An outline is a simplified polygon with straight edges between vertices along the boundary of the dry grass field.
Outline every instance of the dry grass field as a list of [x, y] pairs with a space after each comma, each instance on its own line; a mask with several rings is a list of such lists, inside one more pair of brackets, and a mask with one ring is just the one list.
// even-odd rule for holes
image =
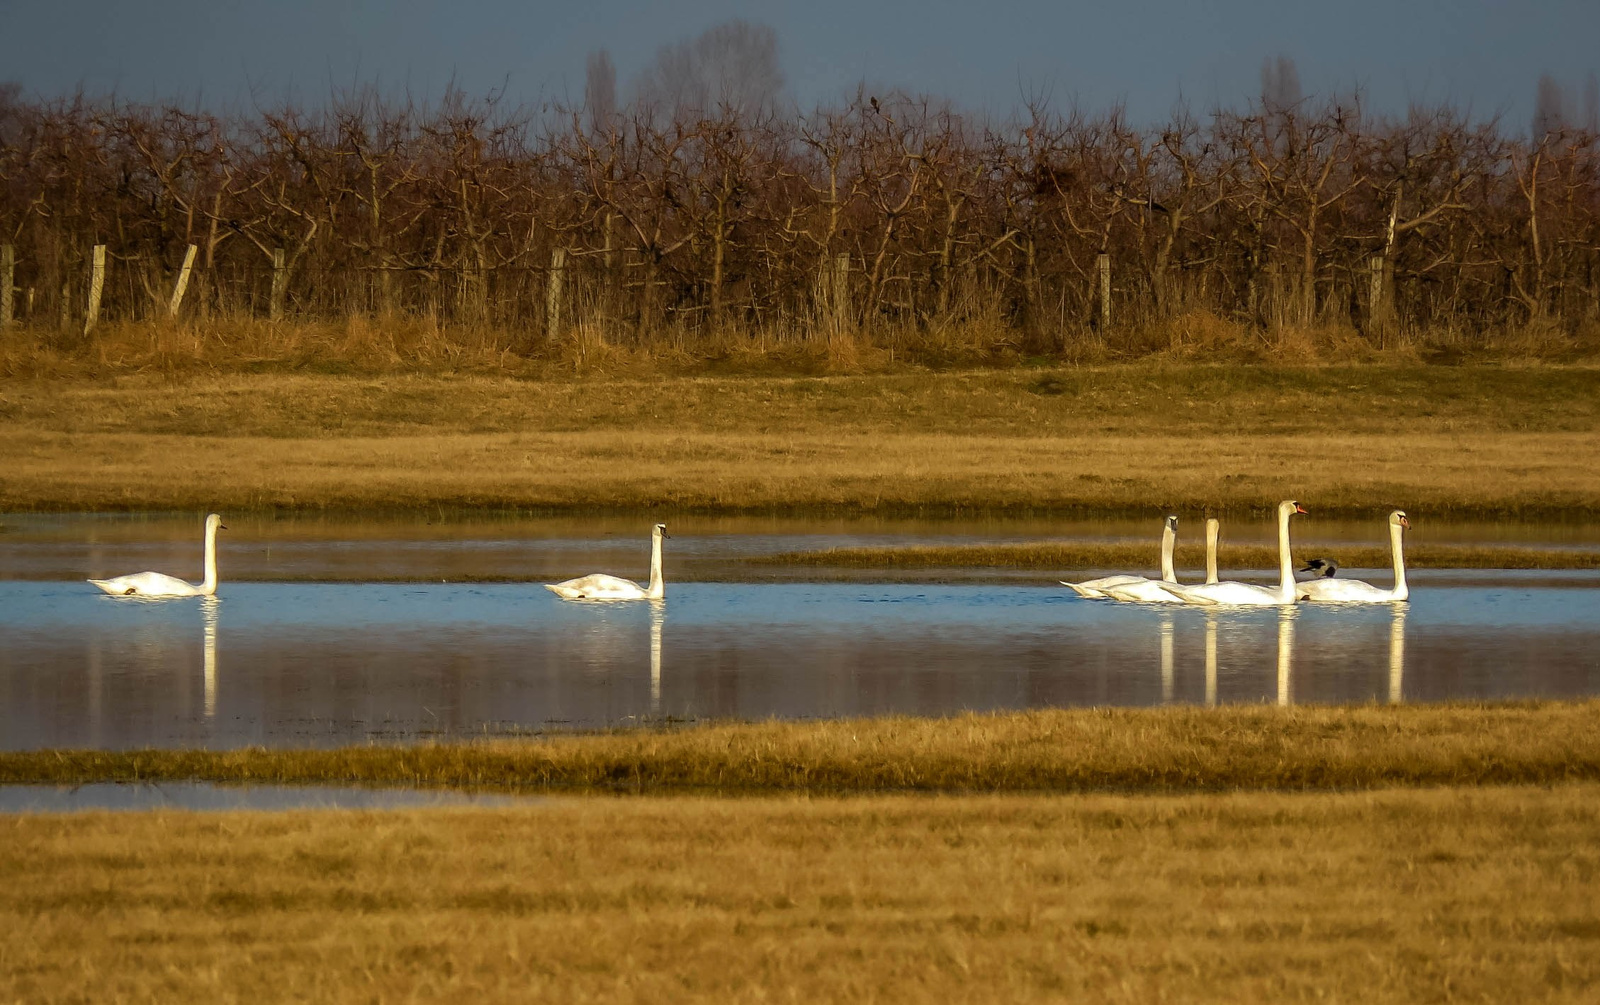
[[717, 792], [733, 794], [931, 792], [1174, 792], [1240, 789], [1353, 789], [1403, 786], [1528, 784], [1600, 780], [1600, 699], [1580, 702], [1288, 708], [1269, 706], [1056, 709], [929, 718], [896, 717], [802, 722], [773, 721], [650, 728], [516, 740], [324, 749], [283, 749], [0, 752], [0, 783], [192, 780], [270, 783], [349, 783], [571, 792]]
[[1525, 517], [1600, 513], [1600, 370], [1569, 367], [1235, 367], [1145, 366], [820, 377], [672, 377], [534, 382], [497, 377], [151, 376], [0, 383], [0, 509], [181, 509], [501, 507], [568, 511], [662, 509], [738, 512], [1156, 511], [1167, 508], [1255, 510], [1294, 495], [1322, 514], [1361, 513], [1398, 504], [1416, 512]]
[[0, 1000], [36, 1002], [444, 1001], [1235, 1002], [1594, 1001], [1600, 975], [1600, 785], [1402, 790], [1368, 793], [706, 799], [568, 798], [521, 808], [388, 812], [98, 813], [0, 818]]

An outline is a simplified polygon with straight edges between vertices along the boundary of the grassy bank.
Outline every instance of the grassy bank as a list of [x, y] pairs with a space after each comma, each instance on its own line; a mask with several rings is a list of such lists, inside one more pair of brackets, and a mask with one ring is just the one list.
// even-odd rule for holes
[[[767, 567], [797, 567], [824, 569], [879, 569], [902, 570], [969, 568], [1060, 570], [1155, 568], [1158, 554], [1156, 543], [1038, 543], [919, 546], [860, 547], [784, 553], [752, 559], [751, 564]], [[1600, 552], [1506, 546], [1423, 545], [1406, 547], [1408, 569], [1600, 569]], [[1276, 548], [1263, 545], [1230, 545], [1219, 548], [1219, 565], [1225, 568], [1271, 569], [1278, 563]], [[1314, 548], [1318, 555], [1330, 554], [1347, 568], [1388, 568], [1391, 560], [1387, 547], [1339, 545]], [[1181, 569], [1204, 568], [1204, 546], [1183, 544], [1175, 548], [1175, 564]]]
[[483, 377], [349, 377], [286, 375], [5, 382], [0, 389], [0, 510], [494, 507], [573, 511], [642, 510], [857, 512], [1256, 510], [1293, 495], [1325, 514], [1364, 514], [1399, 504], [1418, 513], [1528, 517], [1600, 513], [1600, 370], [1580, 368], [1406, 367], [1220, 367], [1175, 365], [814, 378], [687, 378], [535, 382]]
[[1599, 978], [1600, 785], [1541, 788], [1438, 789], [1346, 794], [926, 798], [574, 800], [516, 809], [377, 813], [94, 813], [0, 818], [0, 927], [0, 998], [40, 1002], [106, 1000], [529, 1001], [1060, 1001], [1591, 1001]]
[[1428, 785], [1547, 784], [1565, 781], [1600, 781], [1600, 702], [1283, 709], [1272, 707], [1042, 710], [933, 719], [904, 718], [710, 725], [681, 730], [644, 729], [534, 740], [321, 750], [291, 749], [0, 752], [0, 782], [76, 782], [196, 779], [237, 782], [402, 784], [580, 791], [716, 791], [737, 793], [922, 791], [999, 792], [1122, 790], [1156, 792], [1232, 789], [1343, 789]]

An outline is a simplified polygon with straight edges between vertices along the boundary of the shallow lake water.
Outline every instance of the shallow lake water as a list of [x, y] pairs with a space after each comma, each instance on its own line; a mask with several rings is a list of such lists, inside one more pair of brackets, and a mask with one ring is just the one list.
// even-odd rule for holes
[[[1284, 611], [1172, 610], [1080, 600], [1039, 571], [967, 570], [912, 574], [946, 582], [897, 582], [888, 573], [858, 569], [854, 582], [803, 582], [816, 571], [746, 564], [749, 557], [853, 545], [1058, 540], [1149, 540], [1153, 547], [1160, 520], [815, 520], [673, 517], [667, 554], [668, 598], [664, 603], [589, 604], [561, 602], [538, 584], [600, 570], [643, 579], [648, 569], [648, 520], [486, 516], [283, 518], [232, 516], [221, 546], [219, 598], [145, 602], [103, 596], [82, 578], [152, 569], [199, 578], [199, 515], [0, 515], [0, 748], [301, 745], [505, 735], [611, 726], [656, 719], [826, 717], [1107, 704], [1408, 701], [1600, 695], [1600, 573], [1467, 571], [1413, 572], [1410, 604], [1343, 609], [1304, 605]], [[1418, 519], [1411, 540], [1595, 548], [1600, 527], [1592, 524], [1471, 524]], [[1295, 534], [1301, 550], [1382, 539], [1382, 522], [1301, 520]], [[1233, 520], [1225, 531], [1230, 541], [1271, 540], [1267, 520]], [[1349, 573], [1387, 584], [1387, 570]]]
[[82, 582], [0, 582], [0, 748], [276, 745], [299, 746], [511, 734], [635, 723], [648, 718], [823, 717], [1086, 705], [1434, 701], [1463, 698], [1564, 697], [1600, 694], [1600, 578], [1582, 586], [1530, 586], [1525, 575], [1505, 574], [1489, 586], [1418, 582], [1410, 604], [1342, 609], [1312, 606], [1227, 612], [1154, 608], [1083, 600], [1051, 585], [692, 583], [671, 585], [664, 603], [565, 603], [535, 584], [233, 583], [215, 600], [137, 601], [106, 597]]

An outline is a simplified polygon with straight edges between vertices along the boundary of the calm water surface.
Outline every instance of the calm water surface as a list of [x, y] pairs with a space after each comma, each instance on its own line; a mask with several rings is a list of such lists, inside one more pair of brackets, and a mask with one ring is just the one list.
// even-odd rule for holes
[[562, 602], [537, 585], [225, 583], [222, 599], [142, 602], [105, 597], [82, 582], [0, 582], [0, 748], [297, 745], [497, 734], [622, 724], [650, 717], [822, 717], [1056, 706], [1163, 703], [1421, 701], [1600, 694], [1600, 586], [1547, 587], [1509, 574], [1489, 585], [1421, 585], [1410, 604], [1348, 609], [1309, 606], [1260, 611], [1169, 610], [1082, 600], [1052, 586], [692, 583], [671, 585], [666, 602], [603, 605]]

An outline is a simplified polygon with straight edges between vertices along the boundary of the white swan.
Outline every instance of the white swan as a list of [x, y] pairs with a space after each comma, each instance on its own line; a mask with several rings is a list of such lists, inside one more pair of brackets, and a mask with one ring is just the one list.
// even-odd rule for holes
[[546, 584], [546, 588], [564, 599], [575, 600], [661, 600], [664, 596], [664, 585], [662, 573], [662, 539], [667, 536], [665, 524], [656, 524], [652, 532], [652, 553], [649, 586], [645, 589], [635, 582], [606, 574], [594, 574], [556, 584]]
[[1220, 521], [1215, 518], [1208, 518], [1206, 522], [1206, 584], [1215, 584], [1219, 581], [1218, 572], [1217, 554], [1220, 532]]
[[1403, 547], [1403, 532], [1411, 527], [1404, 511], [1396, 510], [1388, 518], [1395, 583], [1393, 589], [1381, 589], [1361, 581], [1331, 578], [1321, 578], [1299, 583], [1296, 592], [1298, 598], [1317, 602], [1338, 603], [1387, 603], [1407, 600], [1409, 595], [1405, 574]]
[[[1165, 588], [1172, 582], [1136, 578], [1130, 582], [1116, 584], [1104, 588], [1104, 593], [1111, 598], [1119, 601], [1149, 603], [1179, 603], [1184, 602]], [[1215, 518], [1207, 518], [1207, 583], [1213, 584], [1217, 582], [1217, 548], [1220, 524]]]
[[171, 576], [153, 572], [144, 572], [103, 580], [87, 580], [106, 593], [115, 596], [159, 598], [214, 596], [217, 585], [217, 571], [215, 547], [217, 530], [226, 529], [217, 513], [208, 514], [205, 523], [204, 552], [204, 579], [198, 586]]
[[[1108, 596], [1107, 589], [1148, 581], [1146, 577], [1133, 575], [1118, 575], [1077, 583], [1061, 581], [1061, 585], [1069, 587], [1083, 597], [1094, 598], [1104, 598]], [[1176, 582], [1173, 560], [1178, 516], [1169, 514], [1165, 519], [1161, 542], [1161, 576], [1163, 581]]]
[[1293, 565], [1290, 553], [1289, 532], [1290, 517], [1308, 512], [1292, 499], [1280, 503], [1278, 508], [1280, 575], [1280, 585], [1274, 588], [1236, 582], [1220, 582], [1189, 586], [1166, 584], [1162, 588], [1187, 603], [1206, 605], [1244, 606], [1268, 606], [1294, 604], [1296, 597], [1296, 583], [1293, 576]]

